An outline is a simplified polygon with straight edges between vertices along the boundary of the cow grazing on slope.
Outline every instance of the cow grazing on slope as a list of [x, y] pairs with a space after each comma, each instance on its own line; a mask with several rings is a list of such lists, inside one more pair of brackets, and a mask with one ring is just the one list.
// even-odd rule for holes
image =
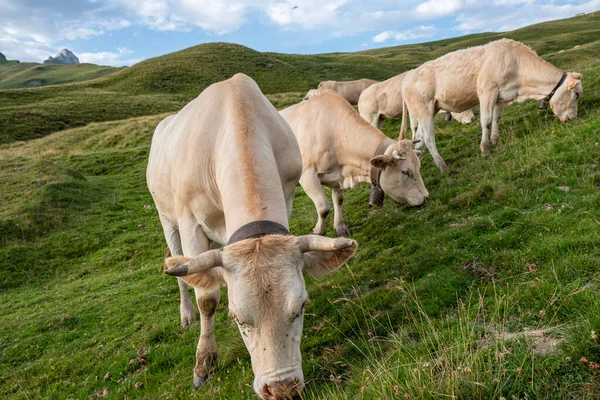
[[302, 156], [303, 168], [300, 183], [306, 193], [315, 204], [318, 214], [318, 221], [313, 231], [314, 234], [323, 235], [326, 231], [325, 220], [329, 210], [329, 204], [321, 187], [323, 185], [332, 188], [332, 197], [334, 208], [334, 227], [338, 236], [346, 236], [350, 233], [343, 219], [342, 212], [343, 190], [354, 187], [358, 182], [369, 182], [378, 185], [396, 201], [414, 206], [421, 205], [429, 196], [420, 174], [420, 160], [413, 148], [413, 142], [406, 140], [398, 142], [390, 139], [359, 116], [351, 105], [335, 92], [328, 91], [310, 100], [294, 105], [280, 112], [292, 128], [298, 140]]
[[380, 82], [375, 80], [363, 78], [358, 80], [350, 81], [323, 81], [318, 86], [318, 95], [328, 90], [331, 90], [337, 93], [348, 101], [352, 105], [357, 105], [361, 94], [365, 89], [374, 84]]
[[[337, 269], [355, 252], [356, 243], [348, 239], [330, 239], [311, 235], [298, 237], [288, 235], [288, 224], [295, 189], [301, 174], [301, 156], [297, 142], [289, 126], [262, 93], [254, 81], [241, 73], [228, 80], [210, 86], [174, 116], [170, 116], [158, 125], [152, 141], [147, 172], [147, 183], [155, 202], [167, 242], [173, 256], [166, 260], [167, 273], [180, 278], [182, 320], [188, 324], [194, 314], [185, 283], [194, 287], [201, 320], [201, 333], [197, 349], [193, 383], [198, 387], [215, 371], [218, 352], [214, 332], [214, 314], [220, 298], [220, 286], [223, 281], [228, 287], [229, 310], [237, 324], [245, 344], [250, 353], [254, 376], [254, 391], [264, 399], [285, 399], [297, 397], [304, 386], [300, 350], [304, 307], [307, 297], [302, 271], [318, 276]], [[210, 250], [216, 244], [225, 247]]]
[[[376, 83], [365, 89], [360, 95], [358, 103], [359, 114], [368, 122], [377, 129], [381, 130], [385, 119], [402, 117], [403, 100], [402, 102], [402, 84], [408, 71], [382, 82]], [[452, 117], [463, 124], [467, 124], [473, 121], [475, 117], [472, 110], [468, 110], [461, 113], [451, 113]], [[439, 112], [445, 112], [443, 109]]]
[[[456, 112], [461, 112], [479, 104], [482, 133], [480, 149], [483, 156], [489, 155], [490, 127], [492, 146], [499, 145], [498, 121], [505, 107], [514, 102], [520, 102], [532, 99], [544, 99], [541, 106], [543, 108], [549, 104], [556, 115], [564, 122], [577, 117], [577, 101], [582, 92], [581, 74], [564, 72], [537, 56], [535, 52], [521, 43], [506, 38], [483, 45], [453, 52], [424, 64], [408, 73], [405, 77], [402, 89], [402, 95], [411, 119], [415, 119], [417, 127], [416, 136], [421, 139], [427, 147], [439, 169], [444, 170], [447, 166], [435, 147], [433, 115], [440, 109]], [[404, 117], [399, 138], [403, 138], [406, 130], [406, 120]]]

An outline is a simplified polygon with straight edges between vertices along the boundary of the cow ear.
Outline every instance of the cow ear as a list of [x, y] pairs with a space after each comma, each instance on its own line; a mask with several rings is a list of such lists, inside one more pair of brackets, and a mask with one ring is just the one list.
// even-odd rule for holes
[[581, 81], [577, 80], [570, 80], [568, 84], [568, 90], [571, 91], [575, 88], [575, 86]]
[[340, 268], [356, 251], [357, 245], [356, 241], [350, 239], [342, 238], [333, 239], [315, 235], [308, 235], [297, 238], [298, 244], [303, 255], [304, 271], [316, 278], [324, 276]]
[[387, 155], [380, 155], [370, 159], [370, 162], [373, 167], [378, 168], [384, 169], [385, 168], [393, 161], [392, 157]]

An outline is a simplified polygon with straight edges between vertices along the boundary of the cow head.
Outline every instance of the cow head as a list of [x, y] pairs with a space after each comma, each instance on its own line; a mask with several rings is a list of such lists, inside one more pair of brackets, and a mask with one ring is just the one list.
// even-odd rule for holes
[[430, 196], [420, 174], [420, 166], [419, 151], [413, 150], [413, 145], [421, 140], [415, 139], [414, 141], [408, 140], [402, 140], [388, 147], [383, 155], [373, 157], [370, 161], [372, 166], [382, 169], [379, 181], [381, 188], [395, 200], [400, 203], [407, 203], [413, 206], [419, 206]]
[[222, 249], [208, 251], [193, 259], [182, 257], [174, 257], [166, 261], [167, 273], [178, 276], [189, 282], [194, 282], [194, 274], [200, 274], [212, 268], [220, 267], [219, 274], [228, 287], [229, 311], [236, 323], [251, 357], [252, 368], [255, 376], [253, 388], [262, 399], [268, 400], [296, 398], [304, 386], [300, 348], [304, 310], [308, 298], [302, 272], [318, 277], [339, 269], [356, 251], [356, 242], [349, 239], [334, 239], [311, 235], [299, 237], [271, 235], [260, 238], [248, 239], [226, 246]]
[[303, 99], [304, 100], [308, 100], [314, 97], [318, 94], [317, 89], [310, 89], [307, 93]]
[[583, 92], [581, 80], [582, 80], [582, 75], [578, 73], [568, 73], [566, 78], [562, 85], [557, 90], [550, 100], [550, 106], [555, 114], [563, 122], [576, 118], [578, 110], [578, 100]]
[[453, 116], [456, 120], [462, 124], [469, 124], [475, 120], [475, 116], [473, 111], [474, 110], [470, 109], [469, 110], [459, 113], [454, 113]]

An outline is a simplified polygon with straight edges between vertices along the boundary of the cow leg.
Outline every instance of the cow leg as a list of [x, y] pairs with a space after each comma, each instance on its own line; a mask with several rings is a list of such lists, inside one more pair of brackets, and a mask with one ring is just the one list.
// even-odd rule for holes
[[420, 132], [419, 137], [424, 141], [426, 146], [433, 158], [436, 165], [442, 172], [446, 170], [447, 166], [445, 162], [437, 150], [435, 142], [434, 131], [434, 120], [433, 118], [434, 114], [430, 114], [429, 117], [422, 119], [418, 118], [418, 123], [417, 132]]
[[220, 298], [220, 288], [218, 284], [215, 289], [194, 288], [200, 313], [201, 332], [196, 353], [196, 364], [194, 370], [194, 384], [196, 388], [203, 384], [216, 370], [218, 363], [218, 351], [214, 331], [214, 317]]
[[[196, 353], [196, 364], [194, 370], [194, 385], [198, 387], [205, 382], [215, 371], [217, 366], [218, 350], [214, 333], [214, 317], [220, 296], [220, 281], [215, 271], [211, 270], [198, 275], [198, 278], [193, 281], [197, 303], [200, 311], [200, 336]], [[211, 242], [206, 236], [199, 225], [191, 219], [188, 224], [180, 224], [182, 235], [182, 246], [185, 256], [190, 257], [194, 257], [210, 249], [211, 247]]]
[[[414, 118], [410, 118], [410, 112], [409, 114], [409, 118], [412, 135], [412, 139], [416, 139], [419, 138], [418, 127], [418, 121]], [[421, 141], [415, 144], [415, 150], [422, 151], [422, 150], [424, 146], [425, 145], [423, 140], [421, 140]], [[422, 153], [418, 155], [421, 156]]]
[[332, 189], [332, 196], [334, 212], [334, 226], [336, 233], [337, 237], [347, 237], [351, 234], [347, 226], [343, 220], [342, 206], [344, 197], [343, 194], [343, 189]]
[[381, 131], [382, 129], [383, 124], [385, 120], [385, 118], [383, 115], [379, 114], [377, 116], [376, 123], [375, 127], [379, 130]]
[[305, 192], [315, 205], [318, 215], [318, 220], [316, 225], [311, 234], [321, 235], [325, 235], [326, 229], [326, 218], [330, 209], [330, 205], [322, 189], [320, 181], [318, 178], [315, 170], [305, 170], [300, 180], [300, 184]]
[[[183, 328], [187, 327], [196, 320], [195, 310], [189, 294], [188, 286], [185, 281], [177, 278], [180, 295], [180, 323]], [[161, 215], [159, 215], [167, 244], [173, 256], [182, 256], [183, 254], [179, 230]]]
[[503, 110], [505, 106], [500, 104], [496, 104], [494, 108], [493, 115], [492, 123], [491, 140], [492, 145], [494, 148], [498, 147], [499, 143], [499, 139], [498, 122], [501, 117]]
[[496, 101], [496, 93], [486, 94], [480, 96], [480, 113], [482, 132], [482, 137], [480, 147], [481, 155], [485, 157], [490, 155], [489, 144], [490, 130], [492, 122]]

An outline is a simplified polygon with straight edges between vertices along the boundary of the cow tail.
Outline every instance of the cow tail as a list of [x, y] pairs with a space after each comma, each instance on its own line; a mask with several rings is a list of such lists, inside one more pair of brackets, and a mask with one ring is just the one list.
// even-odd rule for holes
[[401, 128], [399, 134], [399, 141], [405, 139], [406, 130], [407, 128], [407, 124], [406, 122], [408, 118], [406, 102], [405, 102], [403, 98], [402, 113], [402, 117]]

